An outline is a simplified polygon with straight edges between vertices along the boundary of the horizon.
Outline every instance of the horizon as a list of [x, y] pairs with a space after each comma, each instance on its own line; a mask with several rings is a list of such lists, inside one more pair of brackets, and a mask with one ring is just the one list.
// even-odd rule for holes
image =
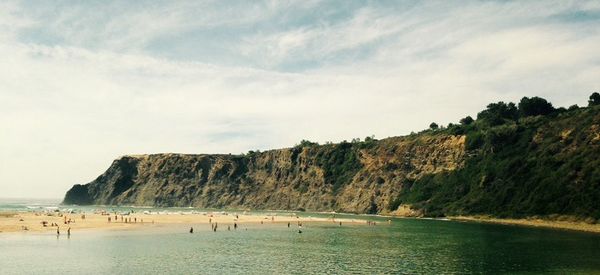
[[5, 61], [0, 66], [0, 122], [3, 126], [0, 132], [0, 189], [5, 199], [61, 199], [72, 185], [89, 183], [104, 171], [118, 156], [161, 152], [238, 154], [254, 150], [267, 150], [292, 146], [305, 139], [321, 143], [374, 135], [378, 139], [405, 135], [424, 129], [432, 122], [445, 125], [476, 114], [492, 102], [518, 102], [522, 97], [541, 96], [557, 107], [586, 106], [589, 94], [597, 92], [600, 75], [600, 3], [592, 1], [473, 2], [461, 3], [435, 2], [408, 2], [365, 3], [358, 1], [227, 2], [179, 3], [171, 2], [97, 3], [10, 1], [0, 4], [0, 54]]

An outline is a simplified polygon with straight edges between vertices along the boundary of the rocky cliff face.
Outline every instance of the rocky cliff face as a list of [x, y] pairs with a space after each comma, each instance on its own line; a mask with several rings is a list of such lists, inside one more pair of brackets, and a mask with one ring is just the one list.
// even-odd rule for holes
[[64, 203], [69, 204], [184, 206], [219, 208], [284, 209], [295, 210], [302, 209], [314, 211], [337, 211], [363, 213], [386, 213], [397, 211], [410, 215], [415, 213], [405, 206], [394, 203], [404, 185], [427, 175], [455, 170], [463, 166], [465, 159], [465, 137], [460, 135], [437, 134], [390, 138], [378, 141], [304, 146], [243, 155], [207, 155], [163, 154], [132, 156], [125, 156], [115, 160], [106, 172], [88, 184], [75, 186], [67, 192]]
[[543, 108], [527, 108], [528, 98], [524, 98], [517, 109], [515, 104], [496, 103], [479, 113], [476, 121], [469, 117], [445, 128], [427, 130], [415, 135], [360, 142], [320, 145], [303, 142], [302, 146], [245, 155], [192, 155], [164, 154], [123, 157], [114, 161], [110, 168], [94, 181], [85, 185], [76, 185], [67, 192], [64, 203], [175, 206], [229, 208], [278, 209], [345, 212], [435, 216], [484, 214], [502, 217], [555, 216], [567, 216], [591, 222], [600, 222], [600, 105], [556, 109], [539, 99]]

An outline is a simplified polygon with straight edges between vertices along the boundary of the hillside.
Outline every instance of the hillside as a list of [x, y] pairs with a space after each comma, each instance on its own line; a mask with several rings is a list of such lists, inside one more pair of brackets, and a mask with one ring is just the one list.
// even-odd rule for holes
[[525, 98], [518, 104], [500, 102], [491, 104], [474, 119], [467, 117], [458, 124], [439, 127], [433, 122], [431, 128], [420, 133], [377, 140], [370, 138], [360, 141], [321, 145], [305, 141], [295, 147], [240, 155], [211, 155], [159, 154], [122, 157], [114, 161], [107, 171], [89, 184], [75, 186], [65, 195], [64, 204], [184, 206], [224, 208], [278, 209], [435, 216], [487, 214], [502, 217], [520, 217], [536, 215], [569, 215], [595, 222], [600, 216], [600, 127], [600, 108], [591, 96], [590, 107], [555, 108], [540, 97]]

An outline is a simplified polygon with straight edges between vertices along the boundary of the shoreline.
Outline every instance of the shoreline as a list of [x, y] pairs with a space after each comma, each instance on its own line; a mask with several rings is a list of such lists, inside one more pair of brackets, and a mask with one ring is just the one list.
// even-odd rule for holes
[[[30, 212], [6, 211], [0, 211], [0, 233], [23, 232], [50, 232], [60, 228], [63, 232], [69, 227], [75, 230], [85, 229], [108, 230], [134, 230], [142, 226], [171, 225], [184, 224], [188, 225], [216, 223], [226, 226], [232, 226], [236, 223], [241, 226], [243, 224], [274, 224], [289, 223], [295, 226], [298, 222], [305, 223], [316, 222], [320, 223], [367, 224], [368, 217], [412, 219], [428, 219], [461, 222], [483, 223], [530, 227], [593, 233], [600, 234], [600, 224], [592, 224], [581, 221], [563, 221], [535, 218], [512, 219], [496, 218], [489, 216], [450, 216], [442, 218], [413, 217], [389, 215], [343, 213], [331, 212], [313, 212], [317, 214], [333, 214], [341, 216], [335, 218], [327, 217], [297, 216], [294, 211], [263, 210], [258, 213], [240, 214], [236, 211], [220, 210], [215, 209], [215, 211], [191, 212], [153, 212], [149, 214], [144, 211], [124, 215], [117, 213], [74, 213], [34, 211]], [[44, 227], [41, 222], [46, 221], [49, 225]], [[71, 218], [72, 222], [65, 224], [65, 217], [67, 221]], [[280, 213], [264, 213], [270, 211], [277, 211]], [[108, 217], [111, 217], [111, 222], [108, 222]], [[125, 219], [133, 220], [127, 223]], [[59, 226], [49, 226], [53, 223]]]
[[129, 214], [115, 213], [76, 213], [50, 212], [16, 212], [2, 211], [0, 215], [0, 234], [18, 232], [55, 232], [59, 229], [61, 234], [67, 233], [67, 229], [78, 230], [88, 230], [92, 229], [103, 230], [134, 230], [144, 227], [167, 225], [199, 225], [218, 224], [220, 230], [234, 229], [234, 226], [270, 224], [277, 224], [294, 226], [304, 223], [336, 223], [360, 225], [366, 225], [368, 220], [357, 218], [348, 218], [344, 217], [334, 218], [324, 217], [298, 216], [292, 213], [283, 215], [261, 214], [241, 214], [222, 211], [189, 213], [179, 212], [163, 213], [155, 212], [151, 213], [137, 212]]
[[448, 216], [447, 219], [452, 221], [496, 224], [518, 226], [526, 227], [545, 228], [556, 230], [561, 230], [582, 232], [600, 234], [600, 224], [591, 224], [579, 221], [559, 221], [536, 218], [514, 219], [495, 218], [487, 216]]

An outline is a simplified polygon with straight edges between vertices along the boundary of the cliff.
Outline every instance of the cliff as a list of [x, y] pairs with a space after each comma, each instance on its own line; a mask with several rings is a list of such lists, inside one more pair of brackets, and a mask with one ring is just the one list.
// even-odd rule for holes
[[452, 135], [426, 136], [398, 137], [376, 141], [322, 145], [310, 145], [243, 155], [213, 155], [159, 154], [122, 157], [114, 161], [107, 171], [89, 184], [75, 186], [67, 192], [64, 203], [71, 204], [135, 205], [248, 208], [335, 211], [367, 213], [387, 212], [393, 199], [398, 196], [403, 184], [429, 174], [453, 170], [461, 167], [465, 159], [465, 137]]
[[115, 160], [106, 172], [88, 184], [75, 186], [67, 192], [63, 203], [70, 204], [189, 206], [208, 208], [232, 208], [277, 209], [392, 214], [410, 216], [433, 216], [487, 214], [502, 217], [522, 217], [536, 215], [568, 215], [594, 222], [600, 218], [600, 144], [600, 106], [563, 108], [555, 109], [551, 104], [540, 98], [524, 98], [518, 106], [501, 102], [490, 104], [487, 109], [479, 113], [476, 120], [467, 117], [459, 123], [439, 128], [433, 124], [431, 129], [409, 136], [321, 145], [304, 142], [296, 147], [262, 152], [250, 152], [244, 155], [206, 155], [164, 154], [125, 156]]

